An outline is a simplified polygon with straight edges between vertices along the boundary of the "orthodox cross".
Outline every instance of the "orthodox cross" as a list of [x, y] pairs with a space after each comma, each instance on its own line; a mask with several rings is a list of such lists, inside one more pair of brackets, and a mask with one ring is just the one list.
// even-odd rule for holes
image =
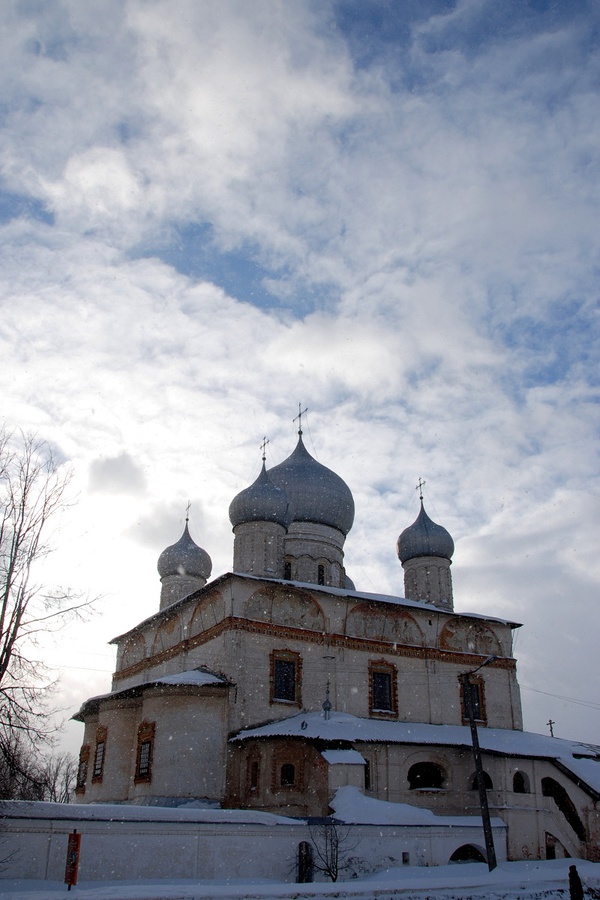
[[422, 488], [427, 483], [423, 479], [419, 478], [418, 485], [414, 488], [419, 491], [419, 497], [422, 502], [423, 499], [423, 492]]
[[191, 503], [189, 500], [186, 509], [186, 525], [189, 521], [189, 512], [191, 507]]
[[262, 461], [265, 462], [266, 460], [266, 446], [269, 442], [269, 440], [265, 436], [262, 443], [260, 447], [262, 451]]
[[295, 423], [297, 419], [299, 423], [298, 430], [299, 436], [302, 436], [302, 416], [309, 410], [307, 406], [303, 411], [299, 402], [299, 411], [298, 415], [293, 420]]
[[550, 718], [547, 724], [548, 724], [550, 731], [550, 736], [554, 738], [553, 725], [557, 723], [551, 719]]

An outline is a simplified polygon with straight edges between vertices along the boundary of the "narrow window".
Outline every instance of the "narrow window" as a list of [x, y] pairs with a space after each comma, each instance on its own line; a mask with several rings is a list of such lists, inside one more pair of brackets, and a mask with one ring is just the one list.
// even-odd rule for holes
[[529, 786], [529, 782], [528, 778], [526, 774], [520, 771], [516, 771], [513, 777], [513, 791], [516, 793], [525, 794], [530, 792]]
[[395, 666], [383, 661], [369, 664], [369, 699], [370, 711], [372, 715], [391, 716], [396, 716], [398, 712], [397, 705], [397, 675]]
[[[489, 774], [485, 771], [481, 774], [483, 774], [483, 779], [486, 791], [493, 790], [493, 783], [491, 778]], [[477, 777], [476, 773], [472, 775], [471, 784], [471, 790], [478, 790]]]
[[468, 724], [469, 718], [469, 711], [472, 710], [473, 717], [475, 721], [485, 723], [486, 719], [484, 693], [484, 684], [481, 678], [475, 676], [467, 683], [462, 682], [461, 691], [461, 702], [463, 714], [463, 721]]
[[291, 566], [291, 561], [287, 560], [284, 563], [284, 579], [287, 580], [291, 580], [292, 575]]
[[277, 702], [300, 703], [300, 690], [301, 658], [299, 654], [289, 651], [272, 651], [271, 656], [271, 702]]
[[138, 733], [138, 743], [136, 761], [136, 765], [135, 782], [151, 782], [154, 745], [155, 723], [144, 722], [139, 726]]
[[317, 583], [320, 585], [325, 585], [325, 566], [319, 563], [318, 568], [318, 573], [317, 571], [318, 576]]
[[364, 790], [367, 791], [371, 790], [371, 768], [370, 761], [366, 759], [364, 767]]
[[104, 764], [106, 747], [107, 729], [104, 725], [97, 729], [96, 736], [96, 741], [92, 773], [92, 782], [102, 782]]
[[281, 766], [280, 775], [280, 786], [285, 787], [291, 787], [295, 785], [296, 776], [295, 767], [292, 763], [286, 763]]
[[259, 764], [257, 760], [252, 760], [250, 768], [250, 792], [257, 792], [259, 785]]
[[90, 753], [90, 745], [82, 745], [80, 752], [78, 766], [76, 784], [76, 793], [84, 793], [86, 788], [87, 775]]

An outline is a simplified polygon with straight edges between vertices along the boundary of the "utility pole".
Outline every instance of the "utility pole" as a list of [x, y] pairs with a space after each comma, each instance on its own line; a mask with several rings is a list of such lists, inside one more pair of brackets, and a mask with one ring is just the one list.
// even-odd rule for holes
[[473, 754], [480, 805], [483, 830], [486, 849], [488, 868], [490, 872], [497, 866], [496, 856], [493, 838], [487, 793], [476, 722], [472, 699], [472, 688], [476, 687], [470, 679], [473, 674], [485, 666], [495, 661], [497, 657], [491, 656], [475, 669], [460, 675], [459, 679], [462, 685], [465, 710], [469, 720], [471, 734]]

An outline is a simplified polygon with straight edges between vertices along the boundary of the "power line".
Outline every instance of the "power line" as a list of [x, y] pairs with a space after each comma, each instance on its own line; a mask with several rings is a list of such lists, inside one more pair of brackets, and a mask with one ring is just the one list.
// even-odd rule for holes
[[587, 701], [555, 694], [537, 689], [521, 684], [521, 688], [522, 688], [557, 699], [590, 708], [600, 710], [600, 704], [591, 701]]

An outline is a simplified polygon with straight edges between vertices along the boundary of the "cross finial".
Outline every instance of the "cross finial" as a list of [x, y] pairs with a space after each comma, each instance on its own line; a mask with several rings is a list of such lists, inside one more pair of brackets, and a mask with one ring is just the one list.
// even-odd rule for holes
[[263, 441], [260, 446], [262, 451], [262, 461], [265, 462], [266, 460], [266, 447], [270, 440], [265, 437], [264, 436]]
[[421, 478], [420, 477], [418, 483], [415, 489], [419, 491], [419, 497], [422, 502], [423, 498], [423, 486], [427, 483]]
[[297, 415], [293, 420], [295, 423], [297, 419], [299, 423], [298, 430], [298, 435], [302, 437], [302, 417], [308, 410], [308, 406], [302, 411], [302, 405], [299, 401], [298, 405], [299, 409], [298, 417]]
[[191, 503], [189, 500], [186, 509], [186, 525], [189, 521], [189, 512], [191, 507]]
[[550, 718], [547, 724], [548, 724], [550, 731], [550, 737], [554, 737], [553, 725], [557, 723], [551, 719]]

